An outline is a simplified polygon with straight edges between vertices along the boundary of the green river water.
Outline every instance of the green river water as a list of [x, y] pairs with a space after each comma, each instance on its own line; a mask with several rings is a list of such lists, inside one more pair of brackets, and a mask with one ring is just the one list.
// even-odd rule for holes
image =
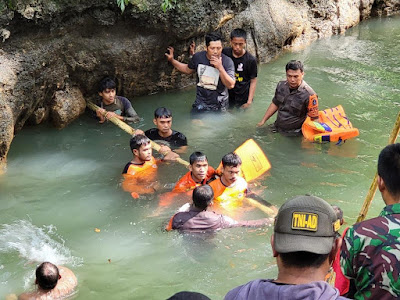
[[[181, 203], [177, 203], [155, 214], [158, 204], [158, 194], [134, 200], [120, 188], [122, 168], [131, 158], [128, 135], [113, 124], [100, 125], [88, 116], [83, 116], [61, 131], [45, 126], [26, 128], [15, 137], [9, 153], [7, 173], [0, 178], [0, 299], [10, 293], [19, 293], [33, 287], [33, 273], [37, 261], [49, 260], [70, 267], [80, 282], [74, 299], [165, 299], [178, 291], [189, 290], [201, 292], [213, 299], [222, 299], [228, 290], [256, 278], [274, 278], [278, 273], [269, 243], [272, 228], [250, 229], [239, 228], [220, 231], [213, 236], [201, 239], [161, 230], [163, 226]], [[343, 35], [317, 41], [304, 50], [284, 54], [270, 63], [260, 66], [255, 104], [245, 112], [236, 110], [224, 115], [204, 116], [202, 125], [191, 121], [189, 111], [194, 99], [195, 88], [131, 99], [135, 108], [143, 119], [138, 126], [143, 129], [151, 128], [154, 108], [165, 105], [174, 112], [173, 128], [186, 134], [189, 142], [189, 151], [181, 156], [186, 159], [195, 150], [205, 151], [212, 166], [217, 166], [222, 156], [236, 148], [248, 138], [255, 139], [269, 158], [272, 168], [258, 183], [254, 189], [264, 198], [278, 206], [295, 195], [309, 193], [320, 197], [343, 208], [346, 223], [354, 223], [376, 170], [377, 156], [386, 143], [400, 107], [400, 17], [368, 20]], [[354, 126], [360, 129], [360, 136], [341, 145], [308, 143], [301, 138], [291, 138], [269, 133], [265, 127], [257, 129], [255, 125], [262, 117], [273, 96], [277, 81], [284, 79], [284, 66], [289, 59], [301, 59], [306, 65], [305, 79], [319, 95], [321, 109], [342, 105]], [[159, 182], [168, 189], [186, 170], [180, 164], [164, 164], [159, 167]], [[384, 205], [378, 192], [373, 202], [368, 217], [376, 216]], [[265, 217], [261, 211], [247, 209], [242, 218], [252, 219]]]

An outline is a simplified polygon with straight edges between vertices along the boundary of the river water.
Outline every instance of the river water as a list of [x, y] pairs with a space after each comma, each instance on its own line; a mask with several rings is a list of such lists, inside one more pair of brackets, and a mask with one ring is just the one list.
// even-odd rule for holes
[[[122, 168], [131, 158], [128, 135], [112, 124], [99, 125], [88, 116], [83, 116], [61, 131], [45, 126], [26, 128], [15, 137], [8, 158], [8, 171], [0, 180], [0, 298], [9, 293], [18, 293], [33, 287], [33, 272], [38, 261], [48, 260], [70, 267], [78, 277], [79, 285], [75, 299], [164, 299], [181, 290], [199, 291], [214, 299], [221, 299], [231, 288], [257, 278], [274, 278], [278, 273], [269, 243], [272, 228], [250, 229], [239, 228], [223, 230], [210, 237], [197, 238], [173, 232], [165, 233], [162, 228], [180, 203], [175, 203], [162, 211], [158, 209], [159, 194], [135, 199], [120, 188]], [[152, 127], [152, 113], [159, 106], [168, 106], [174, 113], [173, 128], [186, 134], [189, 142], [189, 151], [181, 156], [186, 159], [195, 149], [206, 152], [212, 165], [216, 167], [222, 156], [236, 148], [248, 138], [254, 138], [265, 152], [272, 165], [271, 170], [259, 180], [254, 188], [261, 196], [278, 206], [295, 195], [310, 193], [342, 207], [347, 224], [354, 223], [376, 170], [377, 156], [386, 143], [400, 107], [400, 17], [368, 20], [341, 36], [336, 36], [316, 42], [304, 50], [284, 54], [275, 60], [260, 67], [255, 102], [246, 112], [235, 110], [229, 114], [203, 117], [202, 124], [190, 120], [189, 111], [194, 98], [195, 88], [131, 99], [135, 108], [143, 119], [138, 126], [144, 130]], [[360, 136], [343, 144], [313, 144], [302, 140], [269, 133], [265, 127], [258, 129], [254, 126], [262, 117], [273, 96], [277, 81], [284, 79], [284, 66], [290, 58], [304, 61], [306, 68], [305, 79], [319, 95], [321, 109], [342, 105], [354, 126], [360, 129]], [[160, 165], [158, 180], [167, 190], [187, 170], [177, 163]], [[376, 216], [383, 206], [379, 191], [373, 202], [368, 217]], [[264, 217], [263, 212], [245, 207], [242, 218], [253, 219]]]

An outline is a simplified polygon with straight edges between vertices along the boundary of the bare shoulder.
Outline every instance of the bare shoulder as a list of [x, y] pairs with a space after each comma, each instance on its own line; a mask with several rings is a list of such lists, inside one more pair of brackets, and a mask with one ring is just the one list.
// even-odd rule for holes
[[24, 293], [18, 296], [18, 300], [25, 300], [34, 299], [32, 293]]
[[27, 292], [22, 294], [18, 296], [18, 300], [34, 300], [41, 299], [42, 294], [41, 293], [37, 291], [32, 291], [34, 292]]
[[61, 278], [58, 282], [56, 287], [55, 289], [61, 290], [66, 292], [69, 293], [76, 287], [77, 283], [77, 279], [74, 273], [69, 269], [63, 266], [58, 266], [59, 271]]

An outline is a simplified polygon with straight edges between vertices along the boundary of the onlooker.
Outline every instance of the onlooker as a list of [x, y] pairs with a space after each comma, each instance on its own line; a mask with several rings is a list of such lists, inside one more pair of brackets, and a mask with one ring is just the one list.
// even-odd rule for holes
[[19, 296], [18, 299], [23, 300], [35, 300], [58, 299], [64, 298], [72, 293], [77, 284], [77, 280], [75, 276], [71, 270], [65, 267], [61, 266], [57, 266], [49, 262], [44, 262], [37, 267], [36, 272], [36, 277], [35, 284], [37, 284], [37, 290], [33, 292], [24, 293]]
[[207, 210], [212, 203], [214, 196], [212, 188], [207, 184], [195, 188], [193, 192], [193, 203], [190, 207], [184, 206], [187, 211], [180, 211], [171, 218], [166, 228], [168, 230], [177, 229], [187, 231], [198, 231], [215, 230], [223, 228], [240, 227], [240, 226], [251, 227], [268, 225], [272, 224], [273, 220], [272, 218], [248, 221], [236, 221], [226, 216], [212, 212]]
[[116, 96], [116, 85], [113, 79], [107, 77], [102, 80], [99, 85], [98, 93], [101, 99], [98, 104], [101, 108], [96, 111], [96, 115], [101, 120], [98, 122], [103, 123], [107, 119], [112, 117], [116, 117], [121, 120], [128, 122], [138, 122], [140, 119], [136, 112], [133, 108], [131, 102], [127, 98], [120, 96]]
[[278, 114], [272, 130], [284, 133], [288, 135], [301, 135], [301, 127], [308, 114], [313, 119], [318, 119], [318, 97], [311, 87], [303, 80], [304, 74], [304, 69], [303, 65], [300, 61], [290, 60], [286, 66], [286, 80], [279, 82], [275, 91], [275, 95], [264, 116], [257, 126], [261, 126], [272, 116], [278, 111]]
[[340, 296], [338, 290], [332, 287], [324, 281], [326, 275], [341, 243], [341, 239], [337, 235], [337, 229], [340, 227], [333, 207], [319, 197], [307, 196], [298, 196], [284, 203], [281, 207], [275, 219], [274, 233], [271, 237], [271, 242], [273, 254], [277, 259], [278, 273], [277, 279], [255, 280], [229, 291], [225, 297], [226, 300], [253, 299], [326, 299], [347, 299]]
[[184, 151], [187, 145], [187, 141], [186, 136], [181, 133], [171, 129], [172, 123], [172, 114], [170, 110], [164, 107], [160, 107], [155, 110], [154, 115], [153, 123], [155, 124], [157, 128], [153, 128], [145, 131], [145, 135], [149, 138], [154, 141], [160, 141], [167, 142], [169, 147], [181, 147], [180, 150]]
[[210, 33], [205, 36], [206, 50], [194, 54], [188, 65], [174, 59], [174, 47], [168, 47], [168, 53], [165, 54], [169, 62], [179, 71], [186, 74], [190, 74], [197, 73], [197, 80], [196, 99], [192, 107], [192, 112], [217, 111], [226, 111], [229, 105], [228, 96], [228, 89], [233, 88], [235, 84], [234, 69], [234, 65], [231, 59], [222, 53], [222, 39], [220, 35], [216, 33]]
[[222, 53], [228, 56], [233, 60], [235, 68], [235, 75], [236, 81], [233, 89], [229, 90], [229, 102], [230, 106], [238, 106], [242, 108], [247, 108], [252, 104], [256, 88], [257, 80], [257, 63], [256, 58], [247, 51], [245, 50], [246, 46], [247, 34], [245, 30], [238, 28], [232, 31], [230, 35], [230, 43], [231, 47], [225, 48], [223, 49]]
[[[351, 279], [350, 292], [348, 296], [357, 299], [400, 299], [400, 280], [399, 276], [400, 272], [400, 144], [393, 144], [384, 148], [381, 152], [378, 159], [378, 187], [381, 193], [385, 206], [379, 216], [356, 224], [348, 229], [344, 238], [341, 250], [341, 264], [344, 275]], [[352, 287], [354, 287], [355, 291], [353, 296]]]

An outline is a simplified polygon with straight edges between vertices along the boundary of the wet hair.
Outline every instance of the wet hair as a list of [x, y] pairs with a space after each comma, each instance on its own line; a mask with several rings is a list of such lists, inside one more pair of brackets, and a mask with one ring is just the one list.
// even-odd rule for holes
[[279, 255], [281, 259], [284, 266], [287, 267], [303, 268], [308, 267], [318, 268], [319, 267], [327, 260], [329, 256], [329, 252], [328, 254], [317, 254], [309, 252], [303, 251], [299, 251], [297, 252], [279, 253]]
[[219, 41], [221, 41], [222, 44], [222, 38], [220, 34], [216, 32], [212, 32], [205, 35], [205, 42], [207, 47], [209, 46], [210, 42]]
[[222, 166], [225, 167], [227, 166], [232, 167], [236, 167], [242, 164], [242, 162], [240, 158], [236, 153], [232, 152], [223, 156], [222, 161]]
[[247, 38], [247, 34], [246, 31], [240, 28], [237, 28], [233, 30], [232, 31], [230, 35], [230, 39], [232, 40], [234, 38], [243, 38], [246, 42]]
[[203, 294], [197, 292], [183, 291], [175, 294], [166, 300], [211, 300], [210, 298]]
[[212, 188], [208, 184], [196, 187], [193, 191], [192, 199], [195, 206], [196, 207], [200, 209], [205, 210], [209, 204], [210, 204], [214, 197], [214, 193]]
[[378, 160], [378, 175], [382, 178], [389, 193], [394, 196], [400, 196], [400, 143], [395, 143], [397, 144], [392, 144], [387, 146], [380, 152]]
[[189, 158], [190, 165], [193, 165], [195, 162], [200, 161], [208, 161], [207, 157], [204, 153], [197, 151], [191, 154]]
[[135, 136], [131, 138], [130, 143], [130, 147], [132, 152], [134, 149], [139, 150], [139, 149], [142, 145], [146, 145], [150, 143], [150, 139], [147, 136], [139, 134], [140, 135], [135, 135]]
[[36, 270], [36, 277], [37, 283], [41, 289], [46, 290], [52, 290], [57, 284], [59, 277], [59, 271], [57, 266], [49, 262], [44, 262], [38, 266]]
[[300, 70], [302, 72], [304, 72], [304, 67], [302, 61], [292, 60], [287, 63], [285, 68], [287, 72], [290, 68], [290, 70], [295, 70], [293, 71]]
[[105, 77], [107, 78], [104, 78], [100, 81], [98, 89], [98, 92], [102, 92], [107, 89], [116, 89], [116, 84], [114, 80], [109, 77]]
[[160, 118], [168, 118], [172, 117], [172, 114], [170, 110], [164, 107], [160, 107], [156, 109], [154, 113], [154, 117], [155, 119]]

